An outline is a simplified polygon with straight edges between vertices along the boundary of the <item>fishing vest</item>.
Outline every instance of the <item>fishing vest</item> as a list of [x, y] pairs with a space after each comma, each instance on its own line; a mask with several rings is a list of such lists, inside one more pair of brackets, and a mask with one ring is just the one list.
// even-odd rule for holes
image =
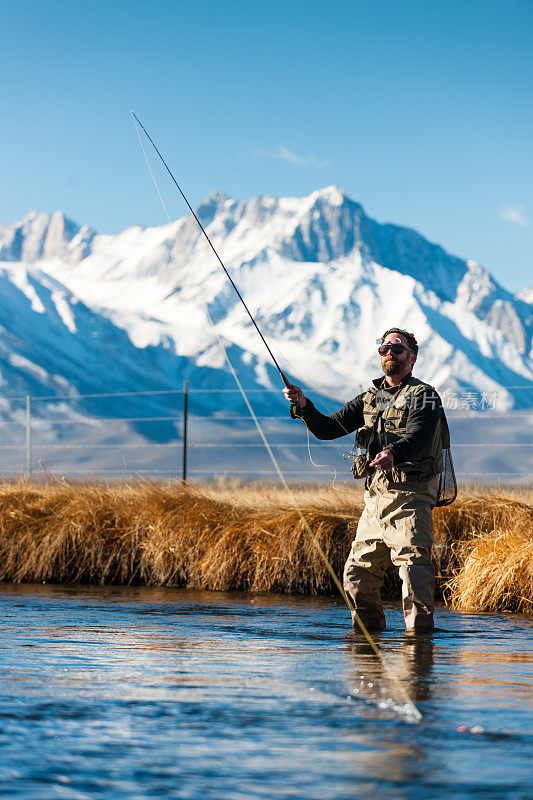
[[[406, 428], [410, 405], [416, 402], [416, 396], [429, 389], [436, 393], [433, 387], [411, 376], [396, 393], [392, 394], [375, 385], [371, 386], [363, 395], [363, 409], [365, 428], [370, 434], [368, 444], [368, 454], [371, 460], [376, 454], [405, 436], [407, 432]], [[396, 465], [387, 472], [392, 483], [410, 483], [428, 480], [442, 471], [443, 467], [442, 450], [449, 445], [449, 436], [447, 426], [441, 415], [430, 440], [418, 454], [416, 458]]]

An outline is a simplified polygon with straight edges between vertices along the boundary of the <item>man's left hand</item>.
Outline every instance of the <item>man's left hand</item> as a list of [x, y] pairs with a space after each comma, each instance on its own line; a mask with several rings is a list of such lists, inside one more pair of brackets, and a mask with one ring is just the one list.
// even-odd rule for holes
[[393, 456], [391, 452], [387, 450], [383, 450], [375, 456], [372, 462], [368, 463], [370, 467], [374, 467], [383, 470], [387, 470], [393, 467]]

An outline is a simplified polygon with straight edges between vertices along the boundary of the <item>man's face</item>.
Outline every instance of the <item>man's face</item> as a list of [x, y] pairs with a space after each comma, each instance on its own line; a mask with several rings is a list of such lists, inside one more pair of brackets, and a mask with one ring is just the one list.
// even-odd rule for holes
[[[414, 354], [406, 350], [399, 354], [393, 354], [390, 350], [383, 356], [381, 356], [381, 363], [383, 371], [385, 375], [402, 375], [406, 374], [410, 371], [415, 360]], [[408, 346], [406, 338], [402, 334], [392, 333], [386, 336], [382, 344], [400, 344], [407, 348]]]

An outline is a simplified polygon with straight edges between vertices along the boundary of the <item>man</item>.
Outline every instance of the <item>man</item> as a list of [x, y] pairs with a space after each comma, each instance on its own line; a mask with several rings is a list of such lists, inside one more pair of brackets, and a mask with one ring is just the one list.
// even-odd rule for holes
[[434, 571], [431, 561], [432, 535], [432, 510], [436, 502], [438, 487], [438, 475], [442, 469], [443, 422], [441, 401], [434, 388], [413, 377], [412, 370], [417, 357], [418, 345], [413, 334], [399, 328], [390, 328], [377, 343], [384, 375], [374, 381], [368, 390], [356, 397], [330, 416], [320, 413], [297, 385], [283, 391], [291, 404], [291, 416], [302, 419], [311, 432], [319, 439], [333, 439], [358, 430], [357, 444], [366, 447], [366, 453], [355, 461], [354, 476], [365, 477], [364, 508], [344, 571], [344, 588], [366, 627], [373, 630], [386, 628], [380, 594], [385, 571], [391, 563], [398, 567], [402, 585], [403, 612], [407, 629], [419, 633], [433, 630]]

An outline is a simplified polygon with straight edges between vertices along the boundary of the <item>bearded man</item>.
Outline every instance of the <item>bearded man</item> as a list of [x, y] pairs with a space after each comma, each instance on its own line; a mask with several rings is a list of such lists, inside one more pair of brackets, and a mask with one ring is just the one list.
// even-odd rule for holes
[[373, 381], [369, 389], [329, 416], [320, 413], [297, 385], [283, 390], [291, 405], [291, 417], [302, 419], [310, 431], [319, 439], [334, 439], [358, 430], [356, 445], [366, 448], [366, 453], [355, 460], [354, 477], [365, 477], [364, 508], [344, 571], [344, 587], [362, 621], [369, 630], [385, 629], [385, 620], [380, 593], [386, 569], [392, 564], [398, 567], [402, 585], [403, 612], [407, 629], [419, 633], [433, 630], [434, 570], [431, 561], [433, 510], [437, 497], [446, 425], [439, 396], [433, 387], [413, 377], [412, 370], [418, 354], [418, 345], [414, 335], [400, 328], [389, 328], [378, 342], [383, 375]]

